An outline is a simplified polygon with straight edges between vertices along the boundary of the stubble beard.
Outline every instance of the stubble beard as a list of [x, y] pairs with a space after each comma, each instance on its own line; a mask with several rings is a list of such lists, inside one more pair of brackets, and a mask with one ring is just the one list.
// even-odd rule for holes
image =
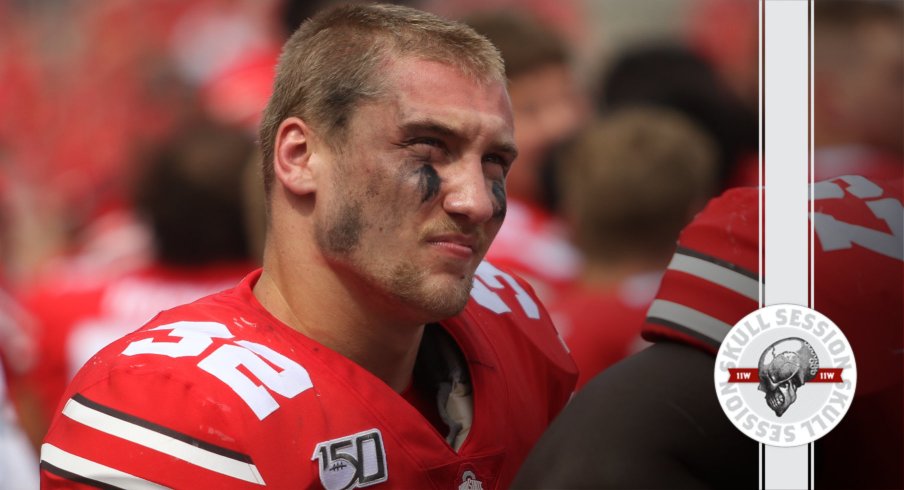
[[330, 262], [352, 272], [363, 280], [369, 289], [375, 290], [378, 294], [399, 301], [425, 322], [438, 321], [457, 315], [464, 309], [470, 296], [474, 271], [470, 271], [447, 286], [431, 284], [429, 271], [404, 258], [394, 265], [393, 260], [377, 261], [375, 257], [364, 257], [360, 254], [362, 233], [366, 225], [363, 215], [363, 206], [359, 200], [335, 202], [334, 212], [328, 215], [327, 220], [315, 227], [315, 237], [320, 248]]
[[395, 267], [389, 277], [390, 289], [393, 295], [407, 304], [414, 306], [425, 314], [427, 322], [442, 320], [459, 314], [465, 307], [468, 301], [473, 283], [473, 272], [468, 273], [447, 287], [430, 286], [428, 273], [423, 269], [410, 262], [404, 262]]

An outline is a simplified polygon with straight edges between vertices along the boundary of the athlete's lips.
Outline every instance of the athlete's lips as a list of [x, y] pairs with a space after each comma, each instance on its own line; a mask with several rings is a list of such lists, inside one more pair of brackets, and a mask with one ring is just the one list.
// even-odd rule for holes
[[469, 258], [475, 253], [477, 245], [477, 239], [473, 236], [462, 234], [443, 234], [430, 237], [425, 241], [430, 244], [439, 247], [452, 254], [464, 258]]

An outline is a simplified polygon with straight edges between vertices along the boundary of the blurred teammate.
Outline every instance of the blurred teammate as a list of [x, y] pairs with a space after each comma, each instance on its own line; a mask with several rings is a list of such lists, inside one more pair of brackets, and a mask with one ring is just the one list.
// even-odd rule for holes
[[[643, 336], [657, 343], [611, 368], [587, 384], [550, 428], [527, 459], [515, 486], [525, 488], [681, 488], [685, 487], [754, 488], [758, 485], [758, 444], [737, 430], [719, 406], [713, 383], [714, 356], [730, 326], [758, 307], [758, 189], [741, 187], [714, 199], [681, 234], [679, 245], [648, 314]], [[856, 398], [845, 418], [836, 429], [816, 443], [816, 479], [820, 488], [901, 488], [904, 435], [902, 428], [902, 335], [904, 254], [901, 182], [872, 181], [860, 176], [845, 176], [814, 185], [815, 269], [815, 307], [841, 327], [857, 356], [858, 378]]]
[[617, 111], [589, 126], [562, 152], [558, 165], [562, 212], [572, 229], [572, 240], [585, 259], [579, 281], [572, 287], [562, 292], [550, 306], [550, 312], [580, 371], [579, 387], [605, 368], [647, 345], [639, 336], [649, 305], [656, 293], [662, 273], [672, 255], [679, 232], [710, 196], [716, 182], [716, 149], [710, 138], [689, 120], [677, 112], [654, 108], [630, 108]]
[[[821, 0], [814, 3], [813, 40], [813, 83], [814, 179], [821, 180], [851, 174], [883, 180], [901, 179], [904, 172], [904, 52], [904, 5], [898, 0]], [[750, 159], [738, 168], [732, 180], [736, 185], [758, 185], [758, 166], [755, 159]], [[737, 28], [745, 27], [753, 31], [747, 37], [756, 37], [757, 22], [755, 7], [746, 11], [750, 17], [747, 22], [737, 22], [744, 9], [738, 4], [736, 15], [730, 22]], [[757, 76], [755, 59], [740, 63], [725, 57], [722, 68], [732, 72], [735, 77], [743, 75], [739, 70], [743, 66], [754, 67], [745, 71], [748, 76]], [[747, 86], [756, 86], [755, 81], [748, 80]]]
[[892, 0], [855, 1], [851, 0], [829, 0], [815, 3], [814, 10], [814, 133], [816, 178], [823, 179], [852, 173], [879, 179], [901, 179], [904, 169], [904, 53], [904, 7], [900, 1]]
[[28, 417], [30, 435], [37, 445], [42, 439], [66, 386], [78, 369], [101, 348], [149, 320], [160, 311], [233, 286], [252, 268], [243, 227], [240, 185], [243, 166], [254, 145], [242, 131], [192, 118], [158, 146], [149, 149], [143, 160], [133, 193], [135, 211], [150, 227], [156, 258], [149, 264], [112, 276], [84, 271], [75, 273], [64, 270], [34, 286], [23, 298], [26, 307], [36, 318], [38, 359], [24, 376], [16, 376], [14, 387]]
[[468, 23], [492, 41], [500, 50], [503, 56], [515, 120], [515, 138], [519, 148], [518, 164], [507, 179], [508, 212], [506, 221], [488, 254], [489, 259], [511, 268], [528, 280], [544, 300], [550, 300], [575, 277], [580, 263], [579, 254], [569, 245], [562, 225], [549, 209], [547, 202], [550, 190], [541, 172], [550, 151], [569, 137], [583, 124], [589, 114], [587, 102], [571, 70], [567, 47], [556, 34], [528, 17], [510, 13], [497, 13], [471, 18]]
[[70, 386], [42, 448], [42, 479], [47, 488], [77, 484], [193, 488], [323, 487], [336, 490], [385, 483], [387, 488], [506, 488], [529, 449], [569, 397], [575, 380], [574, 365], [558, 340], [548, 316], [524, 282], [482, 260], [505, 215], [505, 176], [516, 155], [510, 106], [499, 51], [470, 28], [410, 9], [375, 4], [324, 11], [309, 20], [286, 42], [261, 132], [269, 223], [263, 269], [252, 273], [235, 288], [162, 313], [141, 329], [111, 344], [86, 364]]

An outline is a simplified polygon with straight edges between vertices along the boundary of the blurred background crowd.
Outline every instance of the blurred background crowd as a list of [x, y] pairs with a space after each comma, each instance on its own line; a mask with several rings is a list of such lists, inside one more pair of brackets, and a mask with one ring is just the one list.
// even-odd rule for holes
[[[258, 264], [265, 225], [255, 141], [258, 118], [266, 102], [281, 43], [307, 17], [331, 0], [97, 0], [0, 0], [0, 352], [7, 382], [6, 421], [22, 426], [28, 442], [8, 430], [4, 475], [28, 468], [69, 377], [103, 345], [146, 322], [158, 311], [230, 286]], [[758, 13], [756, 0], [442, 0], [410, 0], [402, 3], [465, 21], [496, 43], [505, 58], [520, 155], [507, 181], [509, 215], [488, 257], [526, 277], [545, 301], [582, 372], [581, 384], [619, 359], [644, 347], [639, 331], [681, 229], [710, 198], [733, 186], [758, 186]], [[836, 45], [815, 58], [817, 146], [826, 150], [817, 178], [857, 171], [870, 175], [901, 178], [901, 114], [902, 98], [901, 23], [875, 12], [840, 9], [818, 24], [817, 41]]]

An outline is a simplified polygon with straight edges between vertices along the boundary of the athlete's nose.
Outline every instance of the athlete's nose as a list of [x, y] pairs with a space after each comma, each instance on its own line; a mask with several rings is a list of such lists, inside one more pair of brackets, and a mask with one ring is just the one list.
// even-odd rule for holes
[[493, 215], [493, 204], [489, 182], [484, 174], [482, 163], [478, 157], [460, 161], [458, 165], [448, 167], [449, 173], [444, 179], [447, 183], [447, 188], [443, 200], [443, 209], [452, 216], [457, 215], [465, 217], [469, 222], [477, 224], [487, 222]]

